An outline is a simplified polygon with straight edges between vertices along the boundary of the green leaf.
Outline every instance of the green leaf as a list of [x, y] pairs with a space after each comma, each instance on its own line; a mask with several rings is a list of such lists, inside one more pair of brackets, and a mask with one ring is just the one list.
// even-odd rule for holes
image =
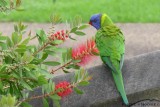
[[12, 35], [12, 40], [14, 44], [18, 44], [22, 39], [22, 35], [18, 35], [18, 33], [17, 32], [13, 32]]
[[60, 52], [66, 52], [68, 50], [65, 48], [58, 48], [60, 47], [57, 48], [53, 51]]
[[77, 31], [78, 27], [75, 27], [71, 29], [70, 33], [75, 33], [73, 32]]
[[34, 58], [31, 62], [33, 64], [37, 65], [42, 63], [44, 61], [38, 58]]
[[17, 40], [18, 34], [17, 32], [13, 32], [12, 35], [12, 40], [14, 44], [17, 44], [18, 42], [18, 38]]
[[34, 64], [27, 64], [26, 66], [33, 69], [36, 69], [38, 67]]
[[60, 63], [55, 61], [46, 61], [48, 62], [43, 62], [43, 64], [51, 66], [55, 66], [60, 65]]
[[49, 84], [50, 92], [53, 92], [55, 89], [55, 83], [51, 80], [50, 79]]
[[49, 55], [45, 52], [43, 52], [43, 55], [41, 59], [43, 62], [48, 56]]
[[30, 78], [35, 79], [33, 80], [38, 81], [38, 79], [35, 72], [33, 72], [32, 68], [31, 71], [28, 67], [24, 67], [25, 70], [27, 70], [26, 75]]
[[42, 28], [41, 30], [37, 30], [36, 33], [36, 37], [37, 35], [38, 40], [41, 45], [46, 42], [47, 38], [47, 36]]
[[69, 69], [71, 68], [75, 69], [79, 69], [80, 67], [80, 66], [73, 64], [68, 65], [66, 68]]
[[87, 81], [83, 81], [78, 84], [81, 86], [85, 86], [89, 85], [89, 82]]
[[31, 70], [27, 67], [25, 67], [23, 68], [29, 72]]
[[49, 80], [48, 84], [46, 84], [42, 85], [43, 92], [48, 93], [53, 92], [55, 89], [55, 83], [51, 80]]
[[38, 77], [38, 81], [39, 85], [47, 84], [48, 83], [47, 80], [44, 75], [42, 75]]
[[40, 71], [43, 76], [44, 74], [46, 78], [51, 79], [55, 76], [54, 75], [49, 73], [47, 70], [43, 69], [40, 70]]
[[6, 64], [2, 64], [4, 65], [0, 66], [0, 72], [2, 72], [9, 66]]
[[10, 38], [8, 36], [6, 43], [8, 47], [12, 47], [13, 45], [13, 44]]
[[0, 36], [0, 40], [6, 40], [7, 38], [7, 36]]
[[81, 60], [72, 60], [73, 63], [77, 63], [81, 62]]
[[75, 86], [74, 91], [78, 94], [83, 94], [84, 92], [79, 89], [76, 87]]
[[72, 48], [69, 48], [67, 51], [67, 61], [72, 59]]
[[19, 35], [17, 39], [18, 39], [18, 43], [21, 42], [22, 38], [22, 35]]
[[29, 63], [35, 58], [33, 56], [26, 53], [25, 52], [22, 58], [22, 62], [26, 62]]
[[54, 103], [55, 107], [61, 107], [60, 104], [59, 100], [54, 100]]
[[77, 29], [82, 30], [86, 28], [90, 26], [86, 24], [84, 25], [82, 25]]
[[24, 102], [20, 105], [23, 107], [32, 107], [29, 103], [25, 102]]
[[54, 100], [61, 100], [61, 97], [56, 94], [55, 94], [51, 96], [50, 97]]
[[24, 53], [26, 50], [26, 48], [18, 48], [14, 50], [19, 53]]
[[14, 31], [17, 32], [18, 32], [18, 26], [16, 25], [14, 25]]
[[0, 46], [2, 50], [6, 50], [7, 48], [7, 44], [5, 42], [1, 42], [0, 40]]
[[23, 44], [16, 46], [21, 49], [25, 49], [26, 47], [26, 45]]
[[1, 74], [0, 77], [3, 78], [7, 79], [11, 78], [11, 76], [7, 74]]
[[57, 54], [52, 50], [53, 51], [49, 50], [45, 50], [45, 52], [49, 55], [53, 56], [57, 56]]
[[6, 64], [11, 64], [13, 59], [9, 56], [6, 56], [5, 59], [4, 59]]
[[52, 42], [55, 46], [56, 45], [63, 43], [63, 41], [61, 40], [55, 40]]
[[29, 43], [30, 39], [30, 37], [26, 38], [24, 41], [23, 40], [21, 44], [26, 45]]
[[71, 36], [68, 37], [72, 40], [76, 40], [76, 39], [71, 37]]
[[49, 107], [49, 105], [46, 99], [44, 97], [43, 99], [43, 107]]
[[75, 71], [73, 82], [75, 82], [75, 84], [78, 80], [78, 71]]
[[69, 71], [65, 70], [62, 71], [65, 73], [71, 73]]
[[77, 34], [75, 35], [84, 36], [85, 34], [86, 33], [79, 31], [77, 31], [73, 33]]
[[10, 83], [9, 94], [10, 92], [13, 96], [14, 92], [14, 91], [12, 83]]
[[22, 80], [20, 81], [23, 87], [31, 91], [32, 91], [32, 88], [24, 81]]

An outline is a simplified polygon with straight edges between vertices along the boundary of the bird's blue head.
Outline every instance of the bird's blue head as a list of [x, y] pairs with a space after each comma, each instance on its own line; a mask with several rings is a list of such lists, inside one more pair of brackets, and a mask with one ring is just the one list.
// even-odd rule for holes
[[95, 15], [91, 16], [89, 24], [96, 28], [97, 30], [101, 28], [101, 18], [102, 14], [93, 14]]

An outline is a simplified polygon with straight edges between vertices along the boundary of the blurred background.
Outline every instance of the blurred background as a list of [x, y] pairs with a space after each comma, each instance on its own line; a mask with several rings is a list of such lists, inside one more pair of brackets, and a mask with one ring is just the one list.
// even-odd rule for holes
[[0, 13], [0, 22], [11, 22], [11, 21], [15, 22], [19, 21], [26, 22], [49, 22], [51, 18], [49, 18], [51, 14], [57, 14], [63, 17], [63, 22], [67, 21], [65, 20], [70, 20], [73, 16], [78, 15], [79, 15], [83, 18], [83, 22], [88, 22], [89, 19], [92, 14], [99, 13], [106, 13], [112, 18], [114, 22], [119, 22], [124, 23], [128, 22], [139, 23], [146, 23], [151, 22], [153, 23], [160, 22], [160, 0], [55, 0], [22, 0], [22, 2], [21, 6], [26, 11], [13, 11], [8, 14], [8, 15]]

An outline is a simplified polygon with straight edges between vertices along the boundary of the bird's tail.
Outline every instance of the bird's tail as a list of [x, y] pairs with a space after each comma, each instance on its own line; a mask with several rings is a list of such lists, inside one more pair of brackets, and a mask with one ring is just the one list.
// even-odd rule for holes
[[120, 73], [122, 72], [116, 73], [112, 71], [113, 77], [117, 88], [123, 100], [126, 105], [130, 105], [129, 104], [125, 91], [123, 82], [122, 73]]

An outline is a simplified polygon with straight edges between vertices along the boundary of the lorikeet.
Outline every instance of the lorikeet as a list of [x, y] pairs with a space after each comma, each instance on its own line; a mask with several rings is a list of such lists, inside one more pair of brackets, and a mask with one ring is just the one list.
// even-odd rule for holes
[[127, 105], [129, 104], [124, 88], [122, 73], [123, 72], [121, 72], [124, 60], [125, 46], [125, 40], [124, 36], [121, 31], [112, 21], [107, 14], [94, 14], [90, 19], [90, 20], [89, 24], [96, 28], [97, 30], [97, 32], [95, 38], [96, 44], [100, 54], [100, 56], [104, 64], [108, 66], [112, 70], [112, 74], [117, 88], [125, 104]]

